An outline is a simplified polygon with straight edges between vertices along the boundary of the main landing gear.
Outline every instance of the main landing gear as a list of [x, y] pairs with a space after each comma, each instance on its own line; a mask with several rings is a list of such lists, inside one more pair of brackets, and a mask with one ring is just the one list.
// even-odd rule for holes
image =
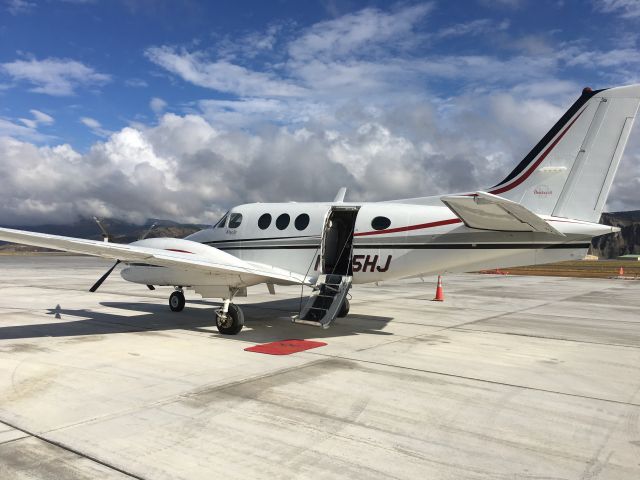
[[182, 288], [178, 288], [170, 295], [169, 300], [169, 304], [171, 311], [178, 312], [182, 311], [185, 306], [185, 297]]
[[342, 318], [347, 316], [349, 312], [350, 308], [350, 304], [348, 299], [344, 297], [344, 300], [337, 315], [337, 317]]

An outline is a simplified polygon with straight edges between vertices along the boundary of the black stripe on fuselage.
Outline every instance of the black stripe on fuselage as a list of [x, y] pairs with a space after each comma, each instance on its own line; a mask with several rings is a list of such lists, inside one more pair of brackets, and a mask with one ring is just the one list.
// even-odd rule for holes
[[[476, 249], [547, 249], [588, 248], [590, 243], [566, 243], [562, 244], [546, 243], [541, 243], [537, 244], [533, 243], [476, 243], [474, 244], [382, 244], [360, 245], [354, 245], [354, 250], [369, 250], [382, 249], [386, 250], [399, 249], [405, 250], [422, 249], [467, 249], [471, 250]], [[220, 250], [229, 251], [243, 250], [298, 249], [316, 250], [320, 246], [294, 245], [281, 245], [279, 246], [251, 246], [229, 247], [219, 247]]]
[[558, 121], [524, 158], [507, 177], [492, 188], [498, 187], [502, 185], [516, 177], [525, 170], [528, 165], [541, 153], [545, 146], [549, 144], [560, 131], [587, 101], [597, 94], [607, 89], [594, 90], [592, 91], [585, 89], [582, 94]]
[[320, 235], [310, 235], [306, 236], [279, 237], [256, 238], [240, 239], [236, 239], [220, 240], [201, 242], [201, 243], [210, 245], [217, 244], [231, 243], [242, 242], [254, 242], [258, 241], [283, 240], [295, 239], [314, 238], [320, 238]]

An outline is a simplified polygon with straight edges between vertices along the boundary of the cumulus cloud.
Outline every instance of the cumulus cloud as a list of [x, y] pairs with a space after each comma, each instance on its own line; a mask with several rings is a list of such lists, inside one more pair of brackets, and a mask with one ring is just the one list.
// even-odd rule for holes
[[56, 96], [72, 96], [77, 88], [84, 87], [100, 86], [110, 81], [110, 76], [96, 71], [92, 68], [74, 60], [68, 59], [50, 58], [39, 60], [33, 58], [26, 60], [18, 60], [0, 64], [0, 71], [11, 77], [15, 81], [23, 81], [32, 85], [31, 91]]
[[[80, 216], [112, 216], [140, 222], [151, 216], [185, 221], [212, 222], [231, 205], [255, 201], [307, 201], [330, 200], [340, 186], [348, 186], [350, 200], [384, 200], [487, 188], [503, 178], [577, 97], [583, 85], [562, 74], [563, 69], [580, 67], [581, 71], [632, 72], [640, 67], [640, 57], [626, 45], [594, 52], [577, 42], [539, 56], [532, 48], [506, 49], [499, 54], [473, 51], [448, 54], [415, 48], [423, 42], [428, 46], [434, 37], [476, 40], [493, 28], [510, 29], [508, 23], [471, 22], [457, 26], [457, 32], [445, 29], [420, 36], [416, 31], [418, 23], [430, 20], [431, 4], [390, 9], [364, 9], [284, 35], [282, 28], [256, 34], [252, 41], [267, 53], [279, 45], [278, 54], [256, 62], [247, 48], [200, 50], [164, 45], [147, 48], [145, 54], [152, 63], [184, 81], [208, 89], [181, 114], [166, 113], [166, 102], [153, 97], [148, 105], [157, 115], [151, 125], [135, 124], [110, 132], [95, 118], [83, 117], [79, 121], [101, 138], [84, 154], [67, 145], [38, 147], [32, 144], [36, 124], [46, 125], [45, 117], [35, 115], [21, 124], [11, 119], [0, 119], [0, 134], [15, 138], [0, 138], [0, 158], [6, 159], [8, 175], [0, 192], [0, 223], [68, 222]], [[637, 208], [640, 140], [630, 144], [621, 170], [630, 173], [616, 177], [610, 209]], [[640, 128], [635, 128], [630, 138], [640, 137]]]
[[[521, 143], [511, 144], [505, 140], [528, 131], [525, 125], [520, 126], [522, 111], [508, 93], [494, 98], [478, 99], [482, 104], [474, 107], [501, 121], [495, 126], [481, 117], [468, 115], [465, 106], [450, 113], [448, 122], [443, 122], [436, 105], [402, 105], [394, 110], [382, 112], [353, 111], [350, 115], [360, 115], [366, 120], [344, 131], [332, 131], [310, 123], [296, 128], [267, 125], [255, 132], [217, 128], [200, 115], [164, 113], [155, 126], [127, 127], [106, 137], [82, 155], [68, 145], [36, 147], [30, 143], [7, 138], [0, 139], [0, 157], [4, 159], [7, 173], [0, 196], [0, 219], [5, 223], [71, 222], [79, 216], [112, 216], [140, 222], [151, 216], [185, 221], [212, 222], [229, 206], [252, 201], [329, 200], [343, 184], [349, 188], [349, 199], [380, 200], [441, 193], [486, 187], [498, 181], [524, 154]], [[552, 120], [556, 106], [533, 102], [529, 108], [530, 115]], [[103, 128], [95, 119], [84, 118], [82, 122], [92, 129]], [[540, 134], [549, 125], [531, 120], [533, 127]]]

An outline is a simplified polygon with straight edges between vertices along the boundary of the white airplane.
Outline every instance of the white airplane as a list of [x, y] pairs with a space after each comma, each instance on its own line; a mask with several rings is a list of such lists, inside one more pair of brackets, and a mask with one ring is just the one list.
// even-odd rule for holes
[[345, 202], [343, 188], [332, 203], [255, 203], [233, 207], [217, 224], [184, 238], [151, 238], [125, 245], [1, 228], [0, 240], [113, 259], [117, 262], [89, 289], [94, 292], [121, 261], [127, 266], [120, 273], [125, 280], [149, 286], [174, 286], [168, 302], [172, 311], [181, 311], [185, 305], [184, 289], [191, 289], [204, 298], [221, 298], [224, 304], [216, 312], [216, 325], [221, 334], [238, 334], [244, 325], [243, 311], [232, 302], [235, 297], [246, 295], [247, 287], [265, 282], [272, 294], [275, 285], [306, 285], [314, 287], [308, 302], [293, 321], [327, 328], [336, 317], [346, 316], [350, 308], [346, 295], [353, 283], [366, 283], [428, 274], [536, 264], [584, 258], [592, 238], [619, 230], [598, 223], [640, 104], [640, 84], [596, 91], [586, 88], [572, 106], [505, 179], [493, 187], [472, 193], [414, 198], [383, 202]]

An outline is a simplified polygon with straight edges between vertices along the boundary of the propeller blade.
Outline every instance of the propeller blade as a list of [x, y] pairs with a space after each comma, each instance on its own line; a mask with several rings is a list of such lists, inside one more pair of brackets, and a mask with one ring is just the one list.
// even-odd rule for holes
[[120, 262], [120, 260], [117, 260], [113, 266], [102, 276], [101, 276], [95, 284], [91, 287], [89, 291], [91, 292], [95, 292], [102, 284], [112, 272], [115, 268]]

